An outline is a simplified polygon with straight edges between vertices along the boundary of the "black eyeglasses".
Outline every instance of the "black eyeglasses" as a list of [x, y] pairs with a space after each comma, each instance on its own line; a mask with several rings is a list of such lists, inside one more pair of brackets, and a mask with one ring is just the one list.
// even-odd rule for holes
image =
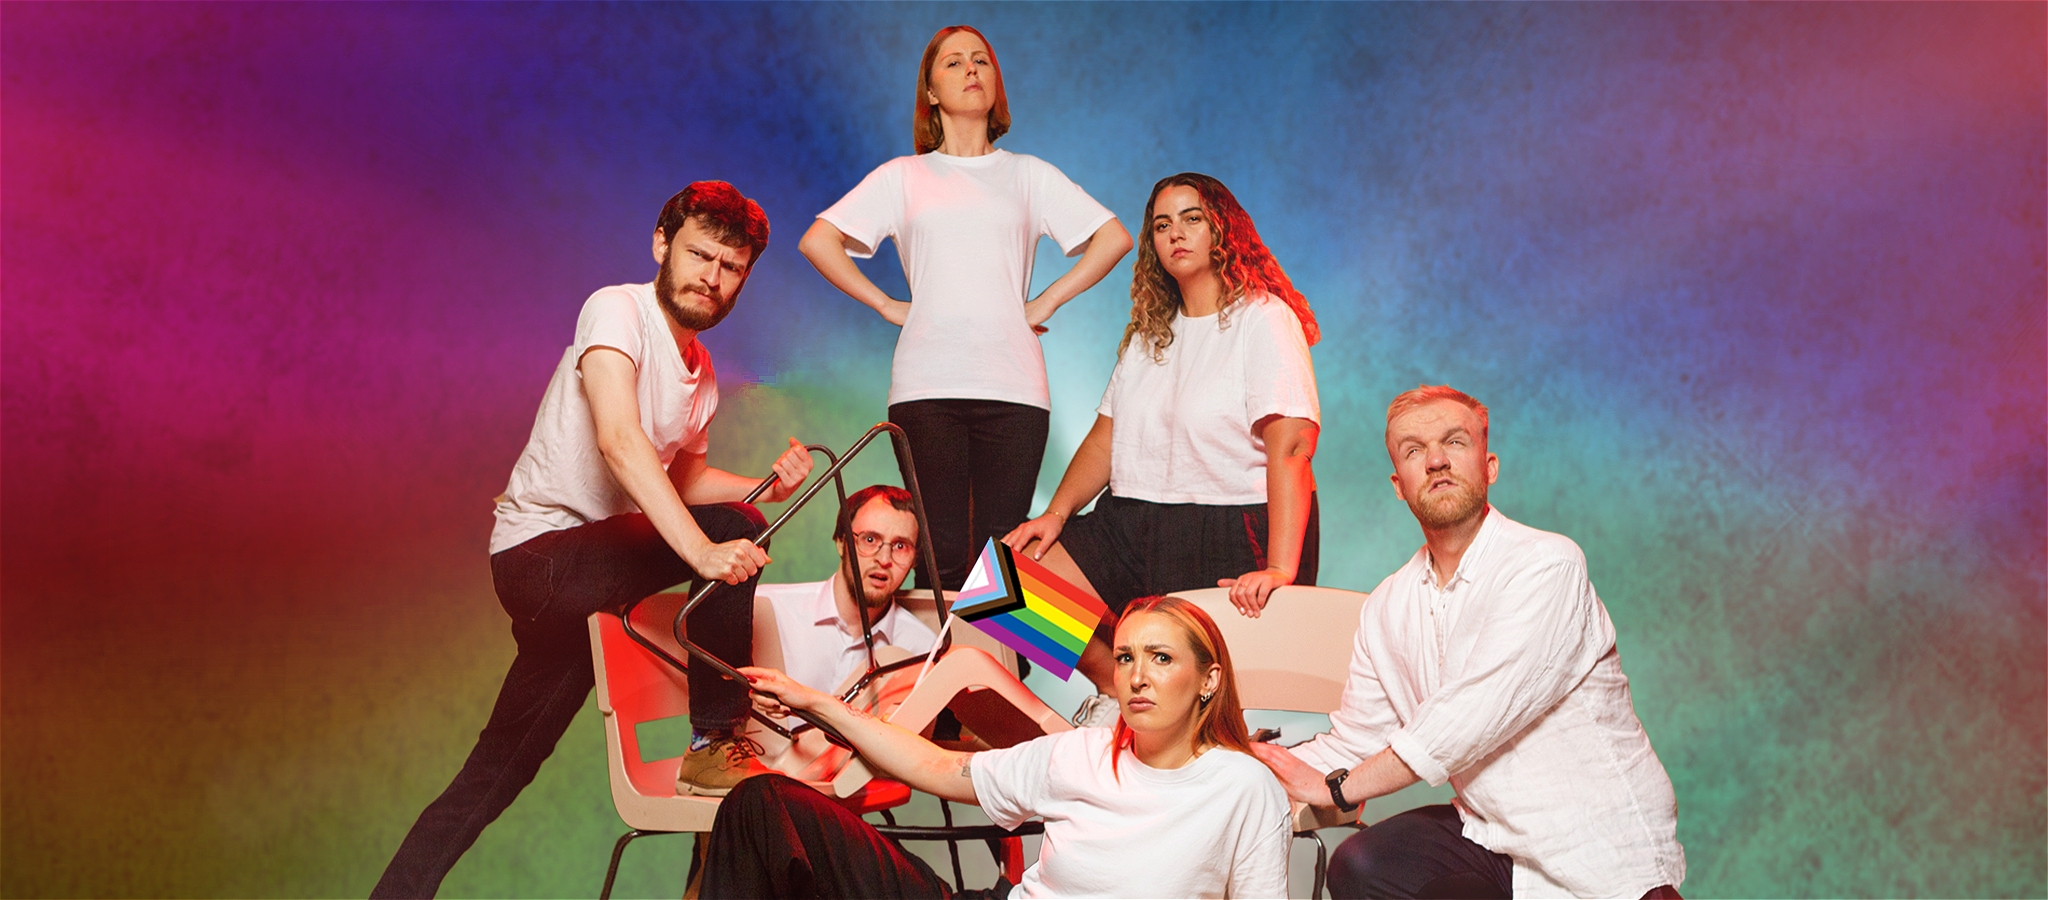
[[907, 557], [916, 551], [916, 544], [901, 539], [885, 540], [881, 535], [869, 532], [852, 534], [854, 546], [859, 556], [874, 557], [885, 546], [892, 556], [899, 559]]

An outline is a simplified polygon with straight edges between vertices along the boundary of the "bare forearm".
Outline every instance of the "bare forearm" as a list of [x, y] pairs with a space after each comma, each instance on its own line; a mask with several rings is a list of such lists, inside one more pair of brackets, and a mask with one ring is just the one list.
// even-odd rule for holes
[[1284, 573], [1290, 580], [1298, 576], [1314, 487], [1314, 479], [1311, 461], [1303, 457], [1285, 457], [1277, 461], [1269, 460], [1267, 471], [1268, 509], [1268, 565]]
[[1067, 518], [1096, 497], [1108, 485], [1111, 472], [1111, 454], [1113, 420], [1099, 415], [1096, 423], [1078, 448], [1045, 512]]
[[1112, 219], [1096, 230], [1082, 256], [1070, 269], [1046, 288], [1034, 301], [1055, 309], [1101, 281], [1133, 246], [1131, 237], [1119, 221]]
[[684, 560], [697, 560], [710, 544], [662, 467], [651, 443], [635, 428], [629, 432], [600, 436], [599, 448], [610, 473], [644, 514], [674, 552]]
[[866, 277], [846, 252], [843, 233], [826, 221], [820, 219], [815, 221], [800, 242], [799, 251], [829, 283], [849, 296], [878, 311], [894, 300]]
[[1409, 766], [1389, 747], [1362, 762], [1351, 770], [1342, 786], [1347, 804], [1358, 804], [1374, 798], [1387, 795], [1417, 782], [1418, 778]]
[[760, 483], [760, 479], [752, 479], [719, 469], [706, 467], [694, 481], [680, 492], [685, 503], [695, 505], [744, 502], [746, 498]]
[[833, 699], [818, 710], [825, 720], [846, 736], [865, 760], [885, 773], [911, 787], [955, 802], [978, 803], [973, 787], [970, 767], [971, 753], [946, 750], [903, 728], [850, 708]]

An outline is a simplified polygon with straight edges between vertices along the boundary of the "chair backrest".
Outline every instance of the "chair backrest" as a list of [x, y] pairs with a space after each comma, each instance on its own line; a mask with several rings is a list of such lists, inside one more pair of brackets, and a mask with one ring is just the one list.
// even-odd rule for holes
[[[637, 727], [644, 723], [689, 714], [686, 678], [627, 636], [617, 615], [597, 612], [588, 619], [596, 679], [595, 692], [600, 711], [604, 714], [614, 800], [624, 810], [633, 797], [662, 797], [674, 795], [680, 757], [643, 763]], [[656, 643], [671, 643], [665, 629], [646, 628], [637, 610], [634, 623], [644, 635], [661, 634]]]
[[1244, 708], [1328, 714], [1337, 708], [1347, 676], [1361, 608], [1368, 595], [1352, 591], [1317, 587], [1288, 586], [1276, 590], [1257, 619], [1244, 616], [1228, 601], [1228, 588], [1211, 588], [1173, 593], [1202, 607], [1216, 622], [1230, 651]]

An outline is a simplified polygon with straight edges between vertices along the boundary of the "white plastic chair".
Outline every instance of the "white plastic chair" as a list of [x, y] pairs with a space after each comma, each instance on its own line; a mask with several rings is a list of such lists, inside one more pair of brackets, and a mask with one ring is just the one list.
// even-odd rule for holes
[[[1289, 586], [1276, 589], [1257, 619], [1245, 617], [1228, 600], [1228, 588], [1209, 588], [1173, 594], [1198, 605], [1214, 619], [1230, 651], [1244, 708], [1327, 714], [1337, 709], [1347, 677], [1360, 611], [1368, 595], [1352, 591], [1319, 587]], [[1328, 852], [1316, 830], [1356, 823], [1356, 813], [1346, 817], [1334, 811], [1293, 803], [1295, 836], [1316, 842], [1316, 861], [1311, 898], [1323, 895], [1327, 874]]]

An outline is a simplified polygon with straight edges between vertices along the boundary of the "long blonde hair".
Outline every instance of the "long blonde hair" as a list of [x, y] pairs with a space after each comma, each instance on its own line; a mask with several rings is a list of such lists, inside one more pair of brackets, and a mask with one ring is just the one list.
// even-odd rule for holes
[[987, 121], [987, 137], [991, 144], [1009, 131], [1011, 119], [999, 61], [991, 44], [981, 32], [969, 25], [954, 25], [940, 29], [931, 38], [922, 56], [916, 80], [913, 120], [915, 152], [919, 155], [935, 150], [944, 143], [943, 118], [937, 114], [936, 105], [926, 100], [930, 90], [930, 71], [942, 42], [954, 33], [967, 32], [977, 37], [988, 50], [990, 64], [994, 72], [993, 99]]
[[[1142, 612], [1165, 616], [1179, 626], [1187, 638], [1197, 667], [1205, 672], [1212, 664], [1220, 667], [1220, 684], [1209, 700], [1197, 707], [1195, 732], [1195, 750], [1219, 746], [1247, 754], [1251, 754], [1251, 743], [1245, 722], [1233, 666], [1226, 644], [1212, 618], [1197, 605], [1178, 597], [1154, 596], [1133, 600], [1121, 615], [1122, 621]], [[1122, 750], [1133, 743], [1136, 735], [1120, 717], [1115, 726], [1110, 750], [1113, 777], [1117, 771]]]
[[1152, 212], [1160, 194], [1169, 187], [1184, 186], [1195, 189], [1201, 200], [1213, 238], [1210, 261], [1222, 280], [1224, 291], [1219, 323], [1226, 325], [1231, 307], [1253, 293], [1266, 293], [1288, 304], [1299, 321], [1310, 346], [1320, 341], [1320, 330], [1310, 306], [1263, 243], [1251, 219], [1226, 186], [1213, 177], [1197, 173], [1180, 173], [1160, 180], [1152, 190], [1141, 217], [1145, 237], [1137, 241], [1139, 256], [1133, 267], [1132, 313], [1118, 350], [1119, 358], [1136, 338], [1144, 339], [1155, 362], [1164, 361], [1164, 352], [1173, 340], [1171, 324], [1184, 305], [1177, 281], [1164, 270], [1150, 236]]

